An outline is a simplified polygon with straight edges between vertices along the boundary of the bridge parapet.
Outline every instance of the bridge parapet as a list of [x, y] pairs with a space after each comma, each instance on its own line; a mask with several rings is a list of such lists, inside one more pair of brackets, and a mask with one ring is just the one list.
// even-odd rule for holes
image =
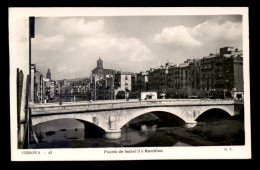
[[52, 104], [34, 104], [30, 106], [31, 112], [32, 115], [56, 113], [68, 113], [72, 112], [76, 113], [79, 112], [98, 111], [113, 110], [124, 109], [148, 107], [154, 107], [181, 106], [193, 106], [214, 105], [234, 105], [236, 101], [232, 100], [206, 100], [190, 99], [192, 100], [182, 99], [178, 100], [174, 99], [158, 99], [156, 100], [146, 100], [138, 101], [140, 100], [121, 101], [123, 100], [117, 101], [95, 102], [91, 102], [70, 103], [72, 102], [67, 103], [63, 103], [63, 105], [59, 105], [58, 103]]
[[164, 112], [175, 115], [187, 123], [196, 123], [196, 119], [202, 114], [207, 111], [211, 109], [220, 109], [226, 112], [232, 116], [239, 113], [239, 112], [243, 107], [243, 101], [227, 100], [203, 100], [193, 99], [189, 100], [181, 99], [178, 100], [174, 99], [159, 99], [155, 100], [128, 100], [130, 101], [122, 100], [106, 101], [84, 102], [79, 102], [75, 103], [71, 102], [67, 102], [60, 105], [58, 103], [38, 104], [34, 104], [30, 105], [31, 115], [32, 124], [35, 125], [39, 123], [45, 122], [57, 119], [61, 119], [70, 118], [92, 123], [97, 126], [101, 128], [106, 132], [105, 137], [111, 139], [115, 139], [120, 138], [121, 134], [121, 127], [125, 125], [128, 122], [141, 115], [146, 113], [157, 112]]

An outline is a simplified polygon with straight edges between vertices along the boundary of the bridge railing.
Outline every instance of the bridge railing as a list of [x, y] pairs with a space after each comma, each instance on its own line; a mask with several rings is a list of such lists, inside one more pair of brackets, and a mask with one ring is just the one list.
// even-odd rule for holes
[[180, 99], [178, 100], [174, 99], [159, 99], [155, 100], [137, 100], [121, 101], [123, 100], [117, 101], [95, 102], [91, 102], [69, 103], [63, 103], [62, 105], [56, 104], [39, 105], [39, 104], [30, 106], [33, 115], [49, 113], [54, 113], [75, 112], [89, 111], [100, 110], [108, 110], [119, 109], [138, 108], [142, 107], [163, 106], [184, 106], [205, 105], [228, 105], [233, 104], [236, 102], [233, 100], [209, 100], [189, 99], [191, 100], [185, 99]]

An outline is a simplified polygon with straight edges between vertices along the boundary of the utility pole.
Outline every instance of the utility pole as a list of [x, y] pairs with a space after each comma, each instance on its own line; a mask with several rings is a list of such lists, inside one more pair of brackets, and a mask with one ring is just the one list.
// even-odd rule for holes
[[[35, 36], [34, 28], [35, 18], [33, 17], [29, 17], [29, 89], [31, 89], [31, 38], [34, 38]], [[29, 90], [29, 101], [31, 101], [31, 96], [30, 91], [32, 90]]]
[[95, 82], [94, 89], [94, 101], [96, 101], [96, 75], [94, 75], [94, 84]]
[[31, 87], [31, 38], [34, 38], [35, 36], [34, 27], [35, 21], [35, 17], [29, 17], [29, 77], [28, 90], [29, 88], [28, 92], [27, 105], [27, 109], [26, 124], [27, 128], [25, 128], [26, 132], [25, 130], [25, 136], [27, 136], [24, 142], [25, 142], [25, 145], [27, 148], [30, 143], [30, 118], [29, 107], [29, 103], [31, 100], [31, 88], [35, 88], [33, 87]]

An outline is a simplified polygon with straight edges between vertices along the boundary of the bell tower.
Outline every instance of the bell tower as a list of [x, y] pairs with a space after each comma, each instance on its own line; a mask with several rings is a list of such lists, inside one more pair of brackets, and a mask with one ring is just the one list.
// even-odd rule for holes
[[51, 81], [51, 73], [49, 68], [46, 74], [46, 78], [50, 79]]
[[97, 61], [97, 68], [99, 69], [103, 69], [103, 62], [100, 58], [99, 56], [99, 59]]

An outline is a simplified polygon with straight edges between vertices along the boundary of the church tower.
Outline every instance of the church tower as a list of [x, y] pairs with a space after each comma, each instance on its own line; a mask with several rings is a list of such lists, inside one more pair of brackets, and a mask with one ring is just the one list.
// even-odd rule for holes
[[50, 69], [49, 68], [46, 75], [46, 79], [47, 78], [51, 80], [51, 76]]
[[99, 59], [97, 61], [97, 69], [103, 69], [103, 62], [100, 58], [99, 56]]

